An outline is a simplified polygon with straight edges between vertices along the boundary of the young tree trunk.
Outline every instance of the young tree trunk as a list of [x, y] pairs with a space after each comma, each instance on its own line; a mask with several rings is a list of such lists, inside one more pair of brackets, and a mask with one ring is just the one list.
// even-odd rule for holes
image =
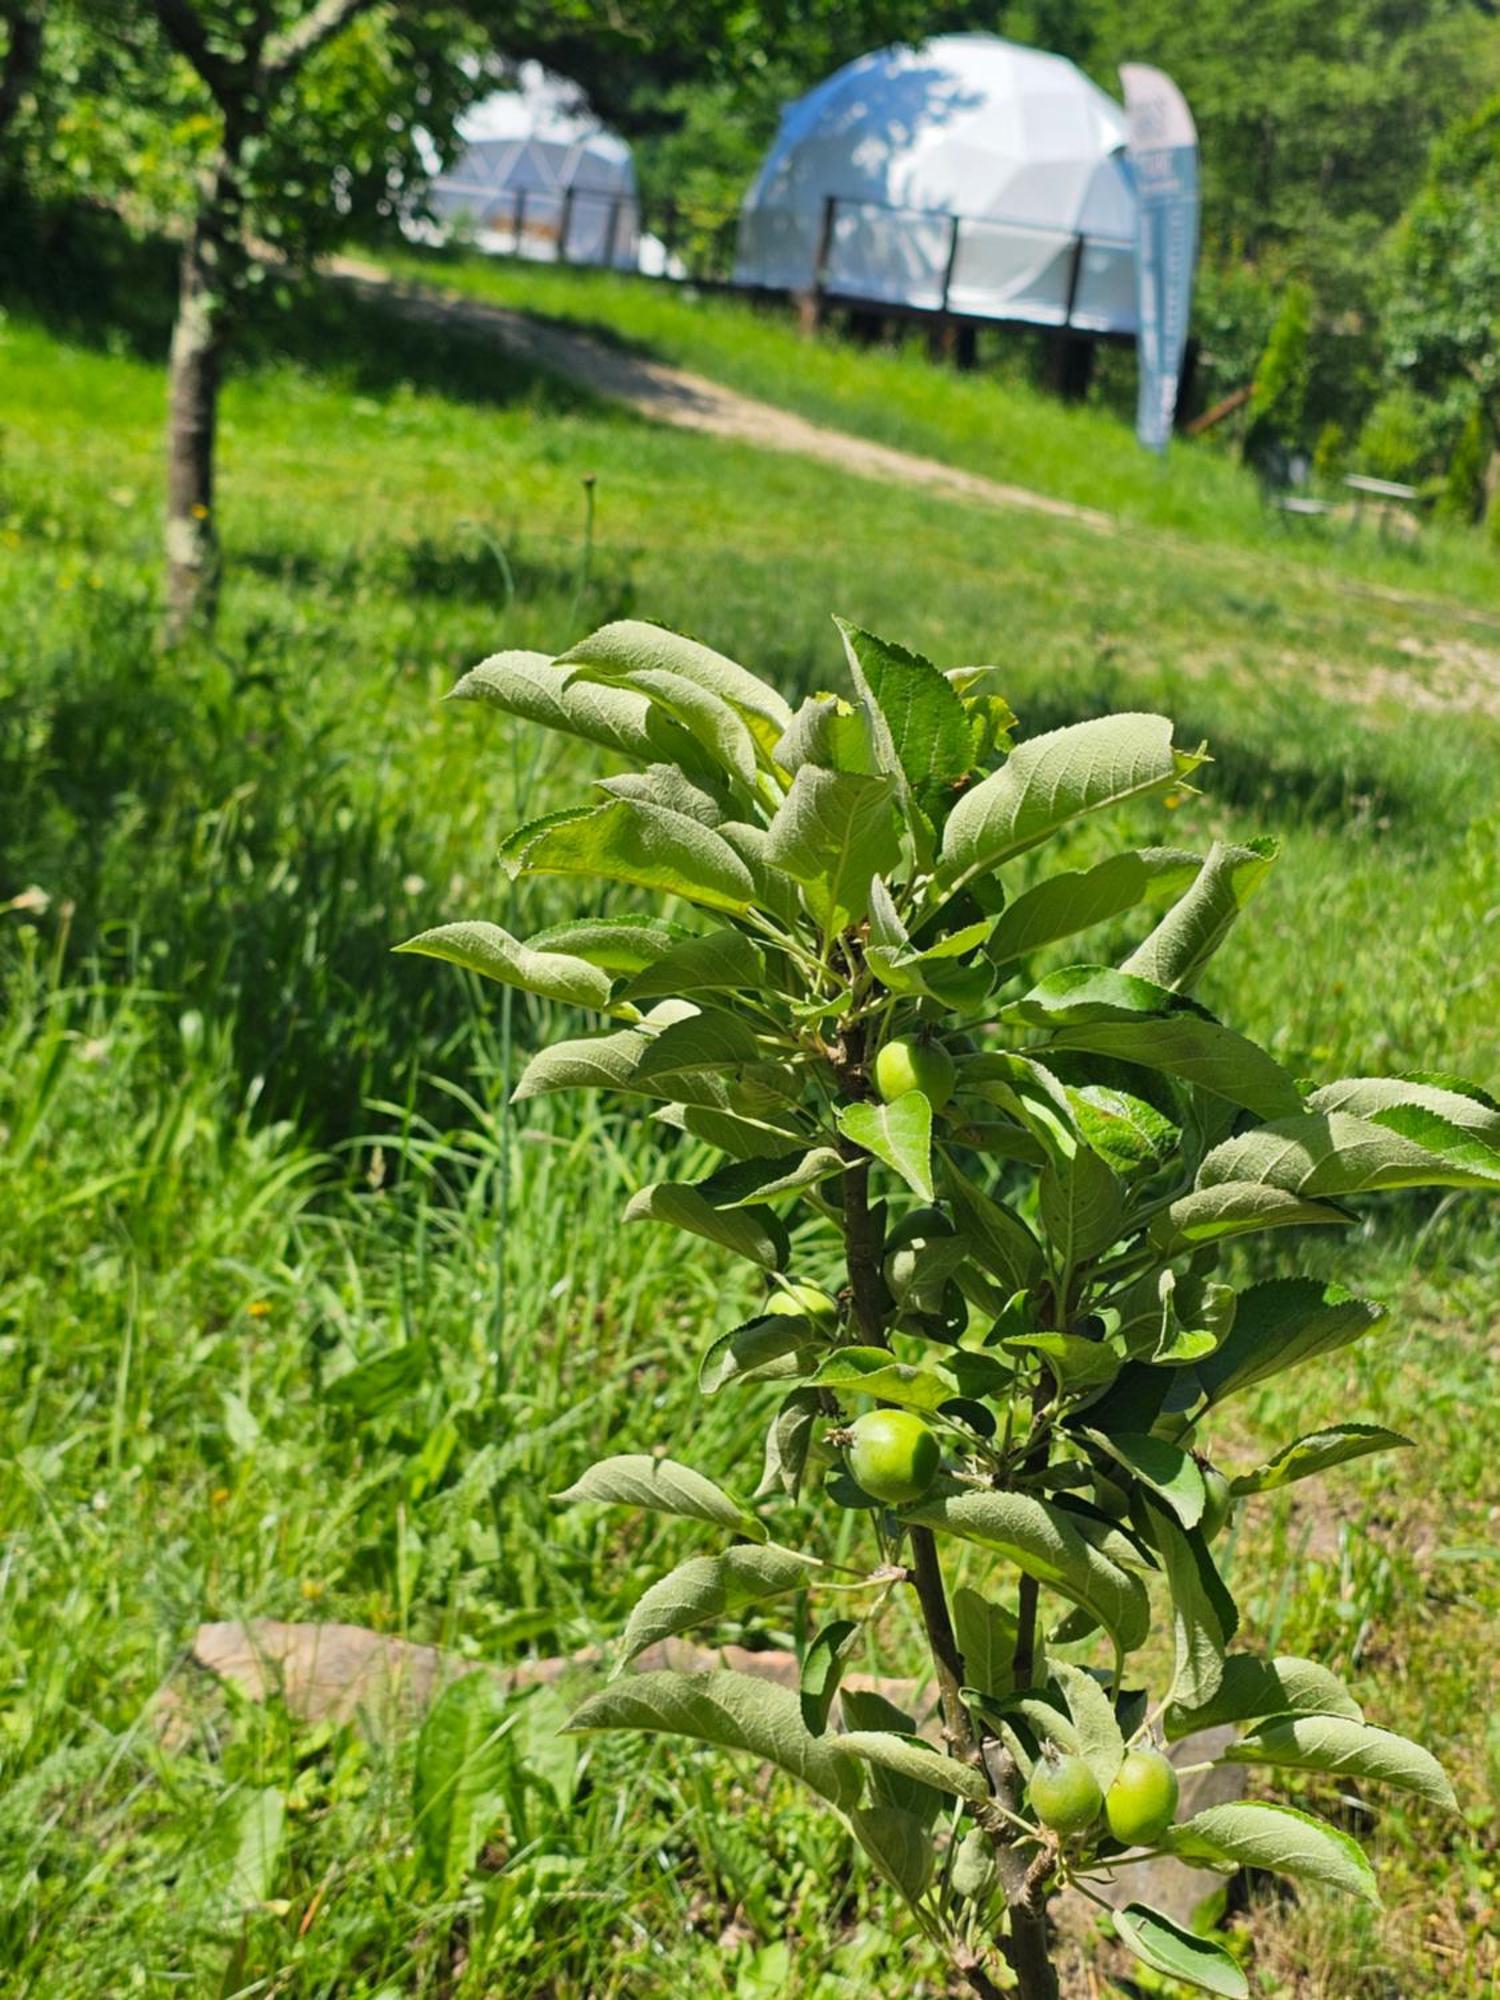
[[[960, 1696], [963, 1668], [952, 1624], [936, 1541], [930, 1529], [913, 1526], [909, 1530], [913, 1561], [912, 1575], [934, 1665], [949, 1754], [961, 1760], [981, 1762], [974, 1722]], [[848, 1166], [844, 1176], [843, 1224], [845, 1256], [850, 1282], [853, 1321], [864, 1341], [888, 1346], [884, 1323], [885, 1300], [876, 1219], [870, 1212], [868, 1194], [869, 1158], [846, 1141], [842, 1147]], [[1050, 1953], [1044, 1905], [1031, 1897], [1032, 1884], [1028, 1880], [1027, 1893], [1010, 1905], [1010, 1934], [1000, 1947], [1016, 1978], [1018, 2000], [1059, 2000], [1059, 1986]], [[967, 1948], [954, 1961], [979, 2000], [1003, 2000], [1001, 1989]], [[863, 1041], [857, 1030], [846, 1035], [843, 1083], [856, 1094], [863, 1092]]]
[[230, 295], [238, 246], [239, 191], [233, 153], [226, 147], [206, 179], [180, 259], [178, 308], [170, 348], [165, 539], [166, 575], [166, 637], [178, 642], [194, 624], [211, 625], [217, 610], [219, 559], [214, 513], [214, 479], [218, 402], [231, 307]]

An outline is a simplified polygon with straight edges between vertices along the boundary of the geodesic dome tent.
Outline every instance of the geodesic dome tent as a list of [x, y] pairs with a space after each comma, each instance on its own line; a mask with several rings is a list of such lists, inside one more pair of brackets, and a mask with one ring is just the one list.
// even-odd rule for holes
[[426, 195], [435, 222], [415, 225], [412, 233], [441, 241], [462, 232], [481, 250], [542, 260], [600, 264], [634, 270], [639, 251], [640, 217], [632, 154], [626, 142], [597, 123], [571, 86], [532, 63], [520, 66], [517, 89], [497, 93], [471, 109], [457, 128], [466, 148], [452, 166], [434, 177]]
[[1136, 200], [1125, 149], [1125, 111], [1068, 60], [984, 34], [939, 36], [919, 47], [886, 48], [849, 64], [792, 105], [741, 210], [736, 281], [781, 290], [822, 289], [847, 300], [1127, 335], [1137, 324], [1135, 273]]

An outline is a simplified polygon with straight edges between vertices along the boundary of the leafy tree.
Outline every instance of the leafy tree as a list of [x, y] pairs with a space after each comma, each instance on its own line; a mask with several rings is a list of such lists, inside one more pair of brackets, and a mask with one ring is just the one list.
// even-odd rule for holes
[[1413, 386], [1449, 408], [1460, 426], [1470, 411], [1478, 412], [1491, 453], [1500, 449], [1500, 98], [1499, 94], [1476, 115], [1460, 122], [1434, 149], [1427, 181], [1399, 228], [1394, 248], [1392, 285], [1385, 312], [1385, 333], [1391, 366]]
[[1295, 279], [1286, 285], [1279, 311], [1258, 364], [1249, 405], [1249, 427], [1246, 444], [1247, 456], [1254, 457], [1272, 440], [1294, 444], [1302, 438], [1311, 373], [1312, 293], [1307, 285]]
[[19, 112], [40, 66], [44, 27], [42, 0], [0, 0], [0, 27], [4, 32], [4, 42], [0, 54], [0, 140]]
[[[626, 621], [596, 632], [557, 659], [503, 652], [468, 673], [454, 693], [608, 750], [628, 767], [577, 804], [515, 830], [501, 851], [512, 876], [581, 878], [666, 900], [673, 914], [594, 911], [522, 941], [488, 921], [448, 924], [403, 947], [602, 1017], [604, 1031], [540, 1048], [514, 1095], [607, 1088], [681, 1136], [665, 1177], [632, 1196], [625, 1220], [671, 1227], [749, 1262], [767, 1290], [751, 1319], [709, 1333], [698, 1377], [704, 1394], [776, 1395], [750, 1502], [661, 1452], [622, 1453], [583, 1470], [562, 1499], [684, 1516], [708, 1542], [640, 1598], [622, 1635], [622, 1668], [653, 1642], [800, 1594], [811, 1632], [797, 1692], [732, 1671], [624, 1673], [582, 1704], [572, 1729], [670, 1732], [788, 1769], [843, 1818], [893, 1891], [979, 1996], [999, 1994], [998, 1946], [1024, 2000], [1055, 2000], [1046, 1903], [1066, 1883], [1092, 1895], [1127, 1856], [1163, 1851], [1225, 1870], [1252, 1863], [1373, 1900], [1370, 1864], [1348, 1832], [1308, 1812], [1262, 1801], [1219, 1806], [1184, 1819], [1153, 1742], [1232, 1723], [1226, 1760], [1382, 1783], [1451, 1810], [1450, 1784], [1428, 1751], [1365, 1721], [1350, 1693], [1318, 1663], [1234, 1648], [1239, 1616], [1211, 1546], [1236, 1501], [1410, 1441], [1357, 1421], [1320, 1426], [1258, 1465], [1220, 1471], [1208, 1438], [1233, 1394], [1369, 1333], [1380, 1308], [1310, 1277], [1231, 1283], [1221, 1262], [1238, 1239], [1276, 1228], [1346, 1225], [1353, 1201], [1389, 1188], [1500, 1186], [1500, 1104], [1447, 1077], [1354, 1077], [1308, 1087], [1191, 996], [1204, 968], [1273, 864], [1275, 843], [1130, 850], [1048, 874], [1042, 851], [1097, 814], [1182, 792], [1202, 764], [1159, 715], [1109, 715], [1011, 745], [1012, 716], [984, 667], [950, 671], [846, 625], [851, 700], [821, 694], [793, 712], [775, 690], [731, 660], [661, 628]], [[1152, 1971], [1230, 1997], [1249, 1992], [1244, 1972], [1222, 1947], [1135, 1903], [1113, 1917], [1119, 1940]], [[935, 1719], [840, 1685], [847, 1665], [884, 1657], [908, 1593], [926, 1634]], [[1060, 946], [1134, 916], [1142, 938], [1121, 962], [1058, 962]], [[1151, 1637], [1153, 1590], [1169, 1611], [1174, 1666], [1166, 1686], [1147, 1691], [1135, 1657]]]

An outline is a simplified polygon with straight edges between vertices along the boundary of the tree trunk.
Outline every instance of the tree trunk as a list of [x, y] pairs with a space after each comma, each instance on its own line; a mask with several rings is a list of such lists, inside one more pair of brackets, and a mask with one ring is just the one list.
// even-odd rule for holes
[[[0, 136], [4, 133], [19, 110], [22, 99], [39, 69], [43, 42], [43, 22], [39, 7], [27, 4], [8, 4], [0, 7], [0, 21], [9, 29], [5, 59], [0, 68]], [[20, 168], [13, 165], [12, 169], [20, 179]]]
[[[971, 1716], [961, 1697], [963, 1665], [953, 1628], [936, 1540], [930, 1529], [913, 1525], [908, 1531], [913, 1558], [912, 1576], [933, 1662], [949, 1754], [962, 1761], [980, 1763], [980, 1747]], [[842, 1223], [854, 1325], [864, 1342], [888, 1347], [878, 1227], [868, 1201], [869, 1157], [846, 1139], [839, 1147], [846, 1161]], [[1037, 1894], [1041, 1883], [1028, 1878], [1024, 1891], [1010, 1906], [1010, 1936], [1000, 1941], [1000, 1949], [1015, 1976], [1018, 2000], [1059, 2000], [1059, 1987], [1050, 1952], [1044, 1900]], [[847, 1029], [839, 1078], [844, 1089], [855, 1098], [867, 1095], [862, 1029]], [[964, 1945], [955, 1951], [954, 1964], [979, 2000], [1005, 2000], [1002, 1991], [973, 1952]]]
[[194, 625], [210, 626], [216, 616], [220, 568], [214, 513], [215, 456], [218, 401], [239, 246], [240, 195], [234, 153], [227, 145], [207, 177], [180, 259], [178, 309], [170, 347], [165, 540], [166, 574], [166, 637], [176, 643]]

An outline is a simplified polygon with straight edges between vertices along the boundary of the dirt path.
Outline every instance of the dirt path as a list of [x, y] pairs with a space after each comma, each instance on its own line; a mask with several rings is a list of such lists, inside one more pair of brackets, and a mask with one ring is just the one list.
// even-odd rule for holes
[[588, 335], [502, 307], [394, 279], [379, 267], [356, 259], [338, 258], [328, 264], [329, 272], [363, 294], [379, 298], [408, 317], [487, 333], [519, 359], [569, 379], [597, 395], [624, 403], [655, 421], [826, 462], [843, 472], [907, 486], [919, 486], [958, 499], [1043, 514], [1101, 533], [1115, 533], [1117, 524], [1110, 515], [813, 423], [780, 407], [741, 394], [701, 376], [600, 342]]
[[[611, 345], [559, 323], [441, 289], [394, 278], [382, 266], [342, 256], [324, 267], [340, 283], [415, 320], [476, 330], [533, 367], [564, 377], [600, 397], [617, 401], [658, 422], [827, 463], [846, 473], [979, 505], [1039, 514], [1097, 534], [1133, 536], [1151, 549], [1211, 565], [1217, 573], [1256, 570], [1263, 559], [1251, 551], [1192, 541], [1166, 531], [1121, 522], [1111, 515], [819, 424], [690, 372]], [[1500, 651], [1492, 645], [1426, 635], [1398, 641], [1413, 668], [1373, 668], [1348, 676], [1312, 663], [1298, 663], [1331, 696], [1366, 703], [1390, 698], [1415, 708], [1500, 715]], [[1344, 576], [1291, 559], [1286, 566], [1318, 588], [1493, 633], [1500, 632], [1500, 617], [1460, 603]]]

